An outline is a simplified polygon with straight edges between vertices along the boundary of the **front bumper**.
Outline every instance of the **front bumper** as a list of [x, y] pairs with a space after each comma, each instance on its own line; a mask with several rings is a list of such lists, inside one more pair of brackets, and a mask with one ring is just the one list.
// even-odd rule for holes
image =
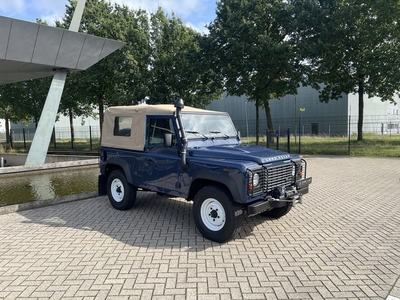
[[309, 186], [312, 181], [312, 177], [298, 180], [295, 185], [285, 189], [273, 191], [272, 195], [268, 195], [265, 199], [258, 201], [254, 202], [247, 206], [247, 212], [248, 216], [255, 215], [268, 210], [285, 206], [289, 202], [295, 204], [302, 203], [302, 196], [309, 192]]

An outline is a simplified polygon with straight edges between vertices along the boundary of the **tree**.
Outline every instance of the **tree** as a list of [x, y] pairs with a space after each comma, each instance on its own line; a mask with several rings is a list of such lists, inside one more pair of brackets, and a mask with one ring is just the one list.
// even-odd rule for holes
[[[111, 105], [125, 105], [136, 104], [147, 97], [152, 104], [161, 103], [171, 103], [178, 97], [183, 98], [188, 105], [203, 107], [222, 94], [221, 83], [215, 79], [217, 75], [212, 68], [212, 60], [213, 54], [207, 38], [183, 24], [181, 19], [173, 16], [170, 20], [160, 8], [155, 14], [148, 15], [144, 10], [131, 10], [126, 6], [112, 5], [104, 0], [87, 0], [81, 23], [81, 32], [125, 42], [125, 46], [96, 64], [87, 70], [70, 75], [72, 80], [67, 79], [65, 91], [61, 103], [64, 113], [69, 113], [73, 109], [76, 113], [78, 108], [93, 106], [98, 107], [100, 116], [100, 124], [102, 124], [104, 107]], [[57, 26], [68, 27], [76, 4], [76, 0], [69, 0], [63, 22], [58, 22]], [[71, 101], [76, 101], [78, 105], [72, 106]]]
[[[85, 33], [121, 41], [127, 43], [124, 47], [115, 52], [85, 71], [79, 72], [76, 76], [74, 82], [79, 88], [79, 97], [74, 98], [83, 106], [94, 105], [98, 107], [99, 111], [100, 127], [102, 123], [104, 107], [111, 105], [133, 104], [139, 101], [145, 97], [147, 90], [145, 82], [147, 77], [149, 56], [149, 48], [148, 33], [149, 27], [147, 14], [144, 10], [132, 11], [127, 6], [113, 5], [104, 0], [87, 0], [81, 23], [81, 31]], [[69, 0], [71, 4], [66, 6], [66, 12], [62, 23], [56, 25], [67, 28], [71, 21], [76, 4], [76, 0]]]
[[61, 103], [60, 102], [59, 112], [65, 116], [68, 116], [70, 129], [71, 138], [72, 146], [75, 139], [75, 132], [73, 122], [74, 118], [81, 116], [89, 117], [90, 116], [95, 117], [95, 114], [93, 112], [93, 106], [83, 97], [87, 96], [84, 87], [81, 83], [82, 75], [78, 72], [68, 74], [67, 81], [68, 84], [66, 84], [64, 90]]
[[47, 78], [42, 78], [30, 80], [21, 83], [24, 88], [24, 93], [20, 99], [20, 105], [22, 105], [23, 113], [24, 114], [20, 114], [20, 122], [23, 122], [24, 119], [30, 122], [34, 122], [37, 128], [39, 121], [40, 117], [46, 100], [51, 83], [52, 77], [45, 77]]
[[19, 107], [16, 105], [18, 101], [23, 93], [23, 87], [21, 83], [15, 83], [13, 84], [9, 84], [0, 86], [0, 118], [5, 119], [6, 131], [6, 142], [8, 145], [11, 141], [10, 134], [9, 122], [18, 120], [19, 116], [17, 110], [13, 108]]
[[[296, 47], [288, 37], [291, 33], [290, 14], [290, 7], [286, 0], [225, 0], [217, 3], [217, 16], [215, 21], [209, 25], [210, 35], [219, 58], [219, 66], [228, 93], [237, 96], [246, 95], [251, 100], [255, 101], [258, 113], [258, 106], [262, 103], [265, 109], [268, 129], [273, 129], [272, 119], [269, 104], [269, 100], [296, 93], [301, 77], [300, 67]], [[257, 117], [256, 131], [257, 144], [259, 136], [259, 127]]]
[[[9, 121], [14, 122], [29, 123], [33, 121], [37, 126], [49, 88], [51, 80], [51, 78], [39, 78], [0, 86], [0, 117], [6, 119], [6, 139], [8, 144], [10, 141], [10, 135]], [[45, 25], [47, 23], [38, 18], [36, 23]]]
[[211, 58], [212, 54], [207, 38], [194, 30], [184, 25], [181, 19], [176, 17], [173, 13], [171, 20], [167, 16], [160, 7], [157, 12], [151, 15], [151, 57], [150, 70], [151, 78], [149, 82], [149, 95], [150, 103], [173, 103], [176, 98], [183, 98], [187, 105], [199, 107], [204, 107], [214, 99], [222, 94], [222, 83], [216, 80], [217, 74], [213, 71]]
[[398, 71], [400, 67], [400, 29], [398, 19], [400, 8], [398, 0], [305, 0], [293, 1], [294, 11], [293, 15], [296, 28], [295, 33], [292, 38], [302, 45], [305, 60], [309, 69], [308, 80], [316, 89], [321, 89], [320, 100], [326, 102], [332, 99], [339, 99], [343, 94], [358, 93], [358, 103], [359, 107], [358, 118], [358, 142], [363, 139], [364, 94], [381, 97], [383, 101], [393, 101], [393, 96], [399, 89], [400, 75]]
[[[0, 118], [6, 119], [6, 126], [8, 126], [8, 121], [15, 122], [19, 122], [27, 124], [33, 121], [37, 127], [50, 84], [50, 78], [39, 78], [41, 79], [26, 80], [28, 81], [14, 83], [0, 86]], [[7, 143], [11, 142], [9, 134], [10, 128], [6, 128], [6, 135]]]

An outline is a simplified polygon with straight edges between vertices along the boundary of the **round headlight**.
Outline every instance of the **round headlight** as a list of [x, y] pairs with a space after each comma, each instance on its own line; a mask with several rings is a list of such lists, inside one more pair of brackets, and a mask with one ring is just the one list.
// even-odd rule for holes
[[296, 173], [296, 169], [295, 165], [293, 165], [292, 170], [292, 176], [294, 177]]
[[253, 176], [253, 186], [256, 187], [259, 185], [260, 178], [258, 174], [256, 172]]

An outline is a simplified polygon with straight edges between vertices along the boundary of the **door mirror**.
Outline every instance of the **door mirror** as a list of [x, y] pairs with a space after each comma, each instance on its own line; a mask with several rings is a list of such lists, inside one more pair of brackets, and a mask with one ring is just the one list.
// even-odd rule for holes
[[174, 136], [170, 133], [165, 133], [164, 136], [164, 146], [167, 147], [171, 147], [172, 145], [172, 136]]

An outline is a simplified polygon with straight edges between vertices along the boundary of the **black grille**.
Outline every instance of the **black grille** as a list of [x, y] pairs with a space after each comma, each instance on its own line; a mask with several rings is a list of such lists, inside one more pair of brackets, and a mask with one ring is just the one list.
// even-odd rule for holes
[[[288, 186], [294, 182], [294, 179], [292, 173], [294, 164], [291, 163], [283, 165], [266, 167], [264, 167], [256, 171], [251, 171], [250, 174], [253, 174], [257, 173], [259, 176], [260, 185], [249, 191], [249, 196], [256, 196], [260, 194], [272, 192], [271, 191], [278, 187]], [[252, 180], [252, 176], [250, 175], [250, 180]]]
[[293, 164], [288, 164], [282, 166], [282, 165], [274, 167], [268, 167], [264, 169], [266, 182], [266, 191], [269, 192], [273, 190], [274, 188], [279, 187], [290, 185], [293, 181], [293, 177], [292, 172], [293, 168]]

